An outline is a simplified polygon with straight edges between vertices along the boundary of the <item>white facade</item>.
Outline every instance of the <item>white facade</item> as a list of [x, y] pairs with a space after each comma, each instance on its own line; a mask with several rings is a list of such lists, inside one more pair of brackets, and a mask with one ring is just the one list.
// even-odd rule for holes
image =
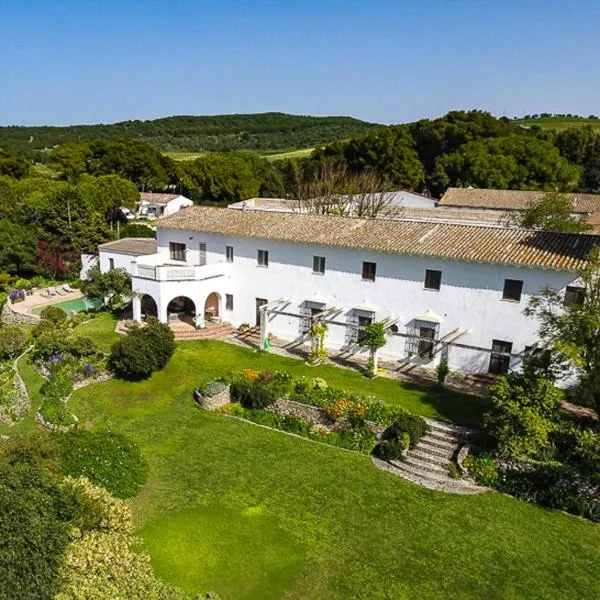
[[[105, 272], [112, 257], [114, 267], [126, 268], [131, 274], [134, 297], [134, 319], [142, 318], [142, 294], [154, 299], [159, 320], [168, 322], [168, 303], [181, 295], [193, 301], [197, 326], [203, 327], [207, 318], [229, 322], [236, 326], [245, 323], [257, 325], [257, 300], [267, 301], [267, 327], [269, 333], [288, 341], [307, 342], [306, 328], [313, 308], [329, 325], [325, 343], [329, 349], [352, 354], [365, 351], [356, 343], [357, 326], [365, 323], [359, 316], [385, 322], [388, 327], [388, 342], [381, 352], [382, 357], [435, 366], [443, 357], [452, 369], [474, 372], [488, 372], [493, 340], [510, 343], [510, 367], [518, 368], [526, 347], [536, 345], [538, 324], [522, 314], [529, 298], [548, 286], [563, 291], [576, 277], [571, 271], [532, 268], [376, 252], [328, 246], [321, 246], [162, 228], [158, 225], [157, 253], [138, 257], [100, 252], [100, 267]], [[523, 281], [520, 301], [502, 299], [506, 279]], [[426, 269], [442, 271], [440, 290], [424, 289]], [[432, 356], [419, 356], [422, 349], [418, 344], [429, 334], [435, 337]], [[170, 255], [169, 243], [185, 244], [184, 260], [173, 260]], [[376, 263], [375, 281], [363, 280], [363, 262]], [[313, 273], [314, 256], [326, 258], [324, 274]], [[259, 250], [268, 251], [268, 266], [258, 265]], [[209, 314], [204, 309], [215, 299], [218, 306]], [[227, 246], [233, 249], [233, 262], [227, 260]]]

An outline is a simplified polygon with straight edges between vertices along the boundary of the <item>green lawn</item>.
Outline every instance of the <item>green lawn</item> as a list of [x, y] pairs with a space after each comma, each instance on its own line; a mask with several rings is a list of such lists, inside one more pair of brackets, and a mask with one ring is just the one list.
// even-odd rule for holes
[[88, 321], [84, 322], [77, 326], [74, 330], [75, 335], [90, 337], [98, 346], [102, 351], [106, 353], [110, 352], [111, 346], [119, 337], [115, 330], [117, 319], [113, 314], [105, 312], [101, 312]]
[[375, 394], [424, 414], [439, 415], [465, 422], [466, 409], [458, 409], [459, 397], [448, 400], [427, 391], [386, 380], [370, 381], [351, 371], [328, 367], [310, 368], [297, 361], [258, 353], [217, 342], [189, 342], [180, 344], [169, 366], [146, 382], [111, 381], [80, 390], [72, 397], [71, 408], [86, 426], [110, 425], [138, 441], [150, 463], [149, 482], [132, 503], [139, 534], [159, 576], [191, 592], [213, 590], [227, 599], [318, 599], [575, 598], [600, 598], [600, 527], [580, 519], [546, 510], [491, 492], [469, 498], [429, 491], [376, 469], [368, 457], [300, 439], [199, 409], [190, 396], [194, 386], [232, 368], [279, 368], [322, 376], [332, 384]]

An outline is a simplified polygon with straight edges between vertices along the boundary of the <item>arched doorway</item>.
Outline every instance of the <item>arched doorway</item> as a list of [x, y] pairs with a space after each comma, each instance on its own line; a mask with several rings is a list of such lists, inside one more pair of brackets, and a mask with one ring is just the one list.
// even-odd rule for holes
[[215, 292], [211, 292], [208, 296], [205, 302], [204, 311], [204, 317], [206, 322], [219, 322], [221, 319], [221, 298], [219, 294]]
[[185, 296], [179, 296], [172, 299], [167, 306], [167, 319], [169, 324], [175, 326], [190, 326], [195, 328], [196, 308], [194, 302], [189, 298]]
[[153, 297], [145, 293], [141, 298], [141, 309], [142, 319], [150, 316], [154, 317], [158, 317], [158, 311], [156, 302]]

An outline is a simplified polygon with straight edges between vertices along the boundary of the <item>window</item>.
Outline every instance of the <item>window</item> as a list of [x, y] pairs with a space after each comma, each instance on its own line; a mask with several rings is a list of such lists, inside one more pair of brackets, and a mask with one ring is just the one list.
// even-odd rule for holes
[[509, 342], [501, 340], [492, 340], [492, 352], [490, 358], [489, 368], [488, 371], [492, 374], [504, 374], [508, 372], [510, 361], [510, 354], [512, 350], [512, 342]]
[[419, 334], [418, 353], [420, 357], [426, 358], [430, 359], [433, 358], [434, 342], [436, 331], [435, 327], [429, 326], [421, 326], [419, 329]]
[[269, 260], [268, 251], [264, 250], [258, 250], [258, 266], [268, 267]]
[[226, 262], [232, 263], [234, 259], [234, 257], [233, 246], [226, 246], [225, 248], [226, 258]]
[[202, 266], [206, 265], [206, 243], [199, 243], [199, 265]]
[[359, 343], [365, 338], [365, 334], [364, 329], [373, 323], [373, 317], [369, 316], [359, 315], [357, 320], [358, 326], [357, 337], [356, 342]]
[[426, 269], [425, 274], [425, 280], [424, 285], [425, 289], [432, 290], [439, 290], [441, 285], [442, 272], [438, 270], [434, 270]]
[[566, 306], [582, 306], [585, 298], [585, 289], [581, 287], [575, 286], [567, 286], [565, 291], [564, 304]]
[[113, 258], [109, 258], [109, 270], [114, 270], [114, 260]]
[[233, 295], [231, 294], [226, 294], [225, 297], [225, 306], [226, 310], [232, 311], [233, 309]]
[[324, 274], [325, 272], [325, 257], [319, 256], [314, 256], [313, 259], [313, 273], [316, 274]]
[[362, 269], [362, 280], [375, 281], [376, 273], [376, 263], [370, 262], [363, 262]]
[[503, 295], [502, 299], [507, 300], [519, 302], [521, 298], [521, 296], [523, 285], [523, 281], [519, 280], [505, 279], [504, 286]]
[[185, 260], [186, 245], [182, 243], [178, 243], [170, 242], [169, 244], [169, 248], [170, 260], [186, 261]]

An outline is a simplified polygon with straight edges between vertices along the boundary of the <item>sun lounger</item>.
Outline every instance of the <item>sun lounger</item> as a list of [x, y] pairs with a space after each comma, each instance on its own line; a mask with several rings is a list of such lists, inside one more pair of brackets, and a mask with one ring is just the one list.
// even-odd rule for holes
[[53, 287], [49, 287], [47, 291], [49, 297], [54, 297], [58, 294], [56, 294], [56, 289]]
[[67, 293], [73, 293], [76, 291], [67, 283], [62, 286], [62, 289]]

